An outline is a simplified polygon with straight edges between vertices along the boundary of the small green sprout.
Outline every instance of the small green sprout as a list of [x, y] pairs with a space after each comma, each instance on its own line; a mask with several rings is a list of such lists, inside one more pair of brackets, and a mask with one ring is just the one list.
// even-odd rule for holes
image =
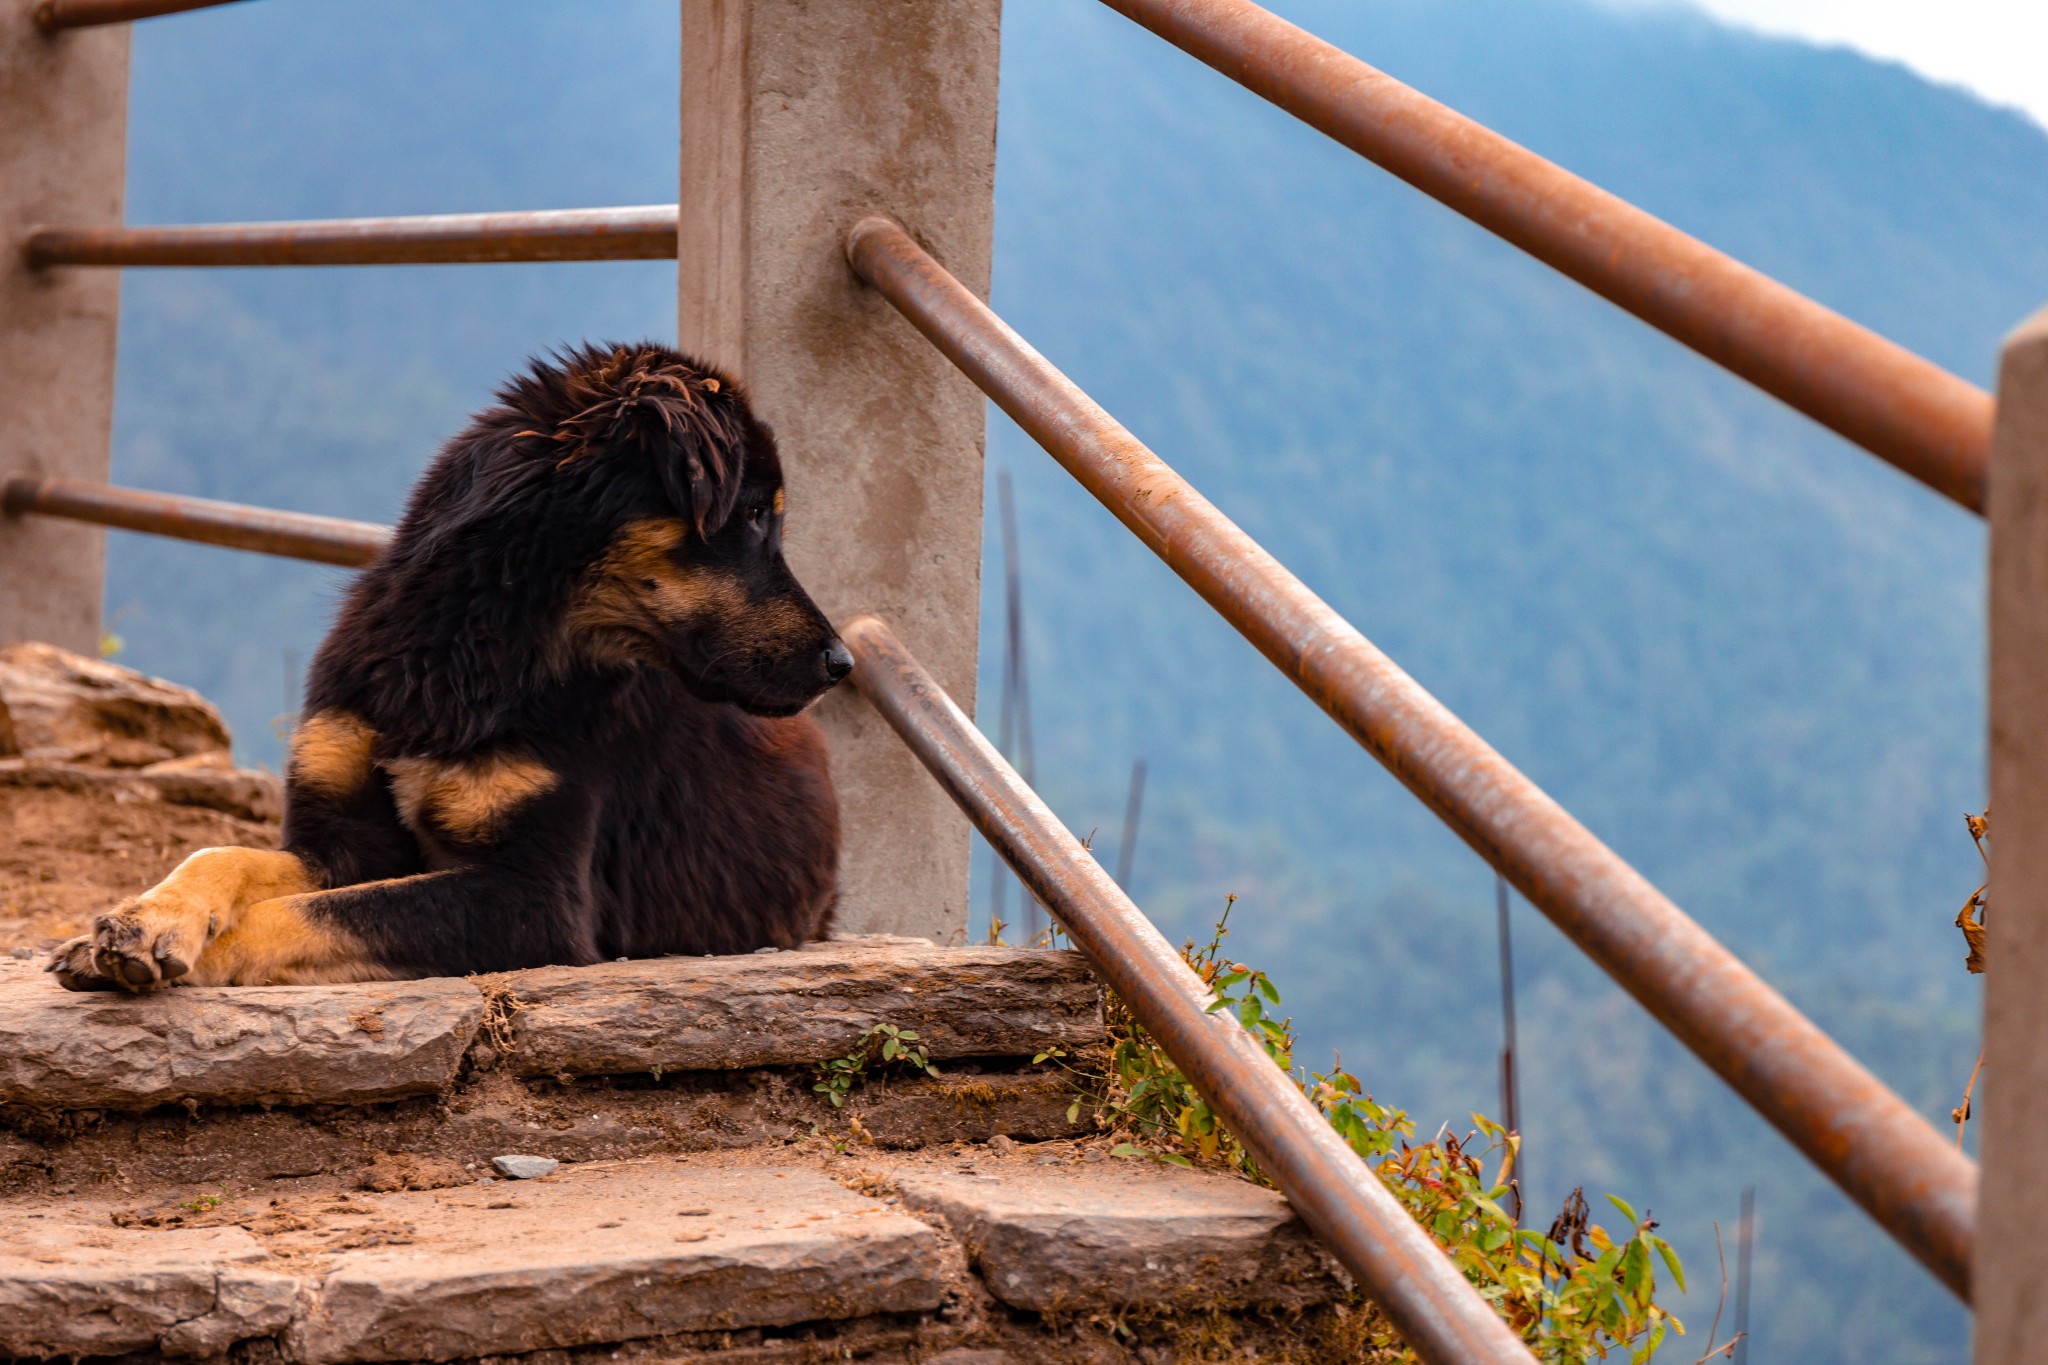
[[846, 1055], [825, 1061], [816, 1068], [813, 1090], [826, 1096], [835, 1108], [842, 1107], [854, 1087], [866, 1079], [871, 1069], [894, 1065], [937, 1078], [940, 1073], [931, 1063], [925, 1050], [915, 1045], [920, 1037], [915, 1031], [880, 1022], [863, 1032], [854, 1048]]

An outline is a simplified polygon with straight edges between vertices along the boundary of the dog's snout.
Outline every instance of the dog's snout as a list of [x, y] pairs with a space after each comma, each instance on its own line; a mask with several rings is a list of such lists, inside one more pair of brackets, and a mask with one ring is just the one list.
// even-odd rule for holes
[[834, 639], [823, 652], [823, 667], [828, 683], [836, 684], [849, 674], [854, 668], [854, 659], [847, 647], [840, 640]]

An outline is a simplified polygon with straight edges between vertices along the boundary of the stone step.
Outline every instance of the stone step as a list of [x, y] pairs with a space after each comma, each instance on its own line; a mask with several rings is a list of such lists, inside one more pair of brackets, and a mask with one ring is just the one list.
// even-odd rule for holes
[[840, 939], [791, 951], [734, 957], [666, 958], [463, 978], [319, 987], [177, 988], [147, 997], [64, 991], [33, 962], [0, 958], [0, 1103], [49, 1110], [144, 1110], [168, 1104], [249, 1105], [363, 1104], [446, 1090], [467, 1058], [527, 1076], [573, 1077], [811, 1065], [849, 1052], [865, 1030], [882, 1022], [913, 1030], [933, 1060], [1030, 1056], [1056, 1043], [1071, 1049], [1102, 1038], [1100, 989], [1078, 953], [990, 947], [938, 948], [920, 939]]
[[1278, 1193], [1229, 1176], [1119, 1163], [1113, 1167], [1087, 1166], [1071, 1171], [1004, 1166], [987, 1170], [905, 1174], [895, 1183], [907, 1207], [937, 1215], [964, 1247], [991, 1294], [1014, 1308], [1056, 1313], [1141, 1306], [1149, 1310], [1266, 1308], [1296, 1310], [1340, 1296], [1349, 1283], [1340, 1266], [1319, 1246]]
[[1102, 1038], [1100, 987], [1079, 953], [995, 947], [936, 948], [922, 939], [875, 940], [843, 939], [786, 952], [742, 956], [625, 961], [580, 968], [548, 968], [479, 979], [510, 997], [514, 1069], [525, 1075], [621, 1074], [655, 1070], [722, 1070], [810, 1064], [844, 1054], [865, 1029], [882, 1022], [917, 1031], [917, 1046], [934, 1059], [1033, 1056], [1051, 1044], [1083, 1045]]
[[210, 1357], [243, 1340], [273, 1338], [289, 1359], [311, 1365], [363, 1361], [440, 1360], [632, 1341], [676, 1334], [936, 1310], [960, 1279], [959, 1253], [933, 1228], [808, 1168], [698, 1171], [670, 1161], [568, 1167], [553, 1178], [327, 1200], [322, 1209], [277, 1208], [235, 1227], [110, 1227], [104, 1211], [75, 1207], [43, 1215], [0, 1214], [0, 1356], [51, 1357], [154, 1352]]
[[[1259, 1306], [1298, 1310], [1342, 1297], [1345, 1282], [1276, 1195], [1229, 1177], [1093, 1158], [1071, 1143], [989, 1152], [924, 1153], [891, 1162], [800, 1152], [723, 1159], [675, 1158], [565, 1165], [544, 1178], [387, 1193], [332, 1191], [210, 1204], [203, 1197], [147, 1210], [86, 1199], [0, 1202], [0, 1357], [44, 1358], [140, 1354], [212, 1357], [241, 1342], [271, 1341], [285, 1360], [310, 1365], [403, 1360], [434, 1361], [666, 1340], [677, 1359], [707, 1344], [699, 1333], [778, 1332], [807, 1360], [800, 1334], [824, 1324], [885, 1324], [912, 1360], [1017, 1344], [1018, 1322], [1007, 1308], [1054, 1316], [1105, 1307], [1119, 1313]], [[824, 1335], [842, 1343], [858, 1339], [837, 1327]]]

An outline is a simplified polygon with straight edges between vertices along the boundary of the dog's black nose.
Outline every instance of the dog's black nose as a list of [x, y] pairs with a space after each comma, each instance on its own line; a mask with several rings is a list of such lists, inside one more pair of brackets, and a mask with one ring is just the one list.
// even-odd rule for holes
[[854, 659], [847, 647], [840, 641], [835, 639], [826, 649], [823, 656], [824, 670], [829, 683], [836, 684], [850, 673], [854, 667]]

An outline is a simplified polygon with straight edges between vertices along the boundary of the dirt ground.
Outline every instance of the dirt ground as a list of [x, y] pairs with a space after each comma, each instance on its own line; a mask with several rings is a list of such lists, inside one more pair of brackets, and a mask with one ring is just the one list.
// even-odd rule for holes
[[209, 846], [236, 845], [276, 848], [279, 826], [251, 821], [203, 807], [173, 804], [143, 790], [76, 791], [61, 788], [0, 785], [0, 953], [15, 948], [44, 949], [85, 930], [93, 916], [157, 882], [191, 852]]

